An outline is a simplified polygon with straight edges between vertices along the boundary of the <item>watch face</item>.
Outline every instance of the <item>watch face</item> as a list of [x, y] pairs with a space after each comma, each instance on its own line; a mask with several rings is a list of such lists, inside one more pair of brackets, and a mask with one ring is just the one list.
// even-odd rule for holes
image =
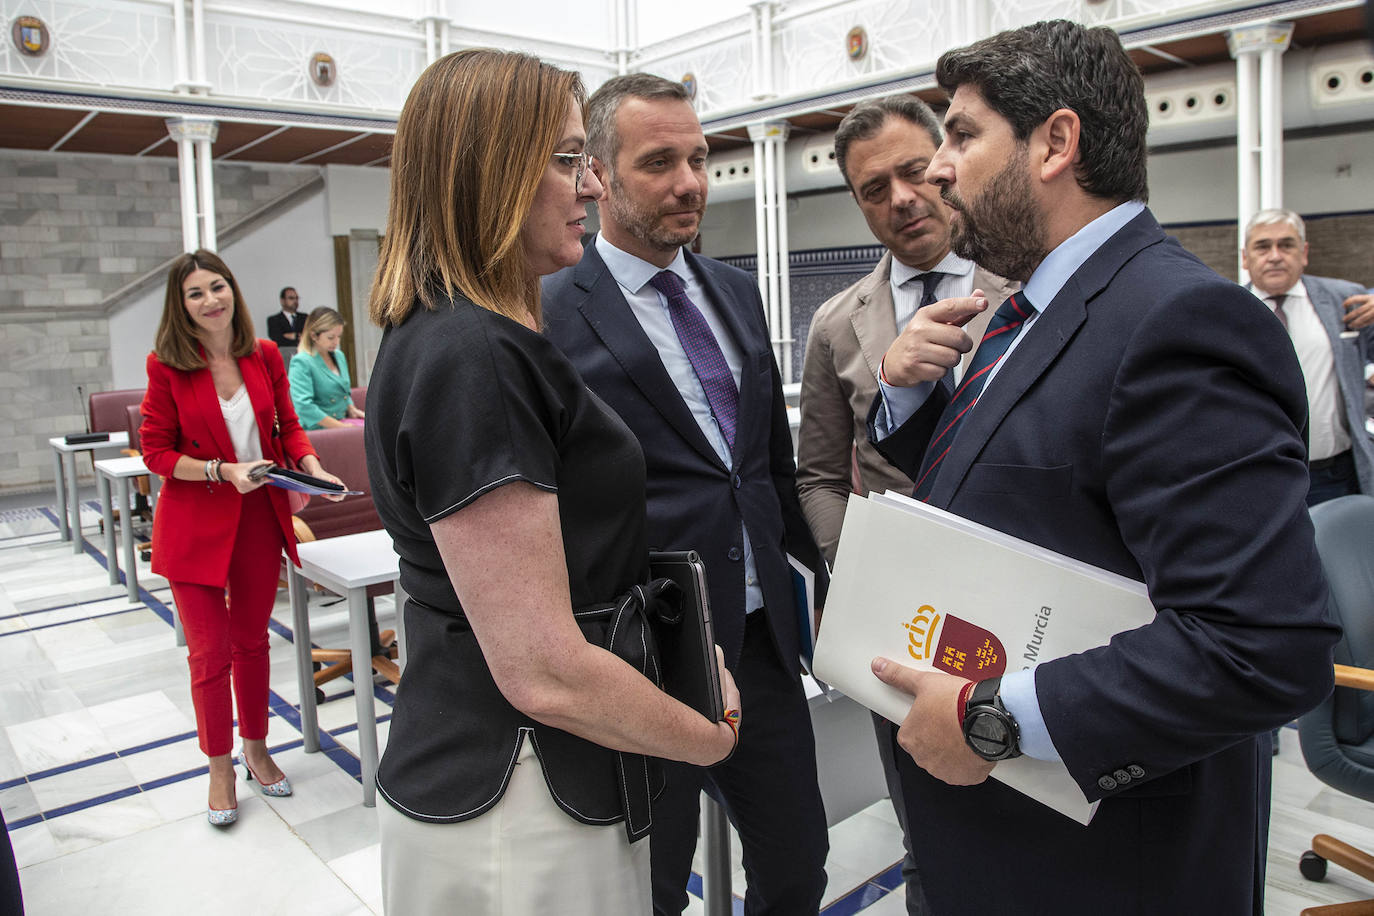
[[991, 707], [981, 707], [969, 711], [964, 722], [964, 732], [967, 742], [974, 752], [985, 759], [994, 761], [1009, 758], [1017, 753], [1016, 739], [1011, 722], [1006, 715]]

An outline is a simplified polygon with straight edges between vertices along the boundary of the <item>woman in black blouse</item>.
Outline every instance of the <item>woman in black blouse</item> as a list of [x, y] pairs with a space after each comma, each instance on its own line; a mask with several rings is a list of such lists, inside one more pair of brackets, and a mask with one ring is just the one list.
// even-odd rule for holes
[[[371, 318], [386, 329], [369, 386], [366, 443], [374, 500], [401, 559], [409, 655], [378, 777], [384, 899], [388, 913], [649, 913], [648, 862], [649, 798], [661, 784], [652, 757], [712, 765], [731, 754], [736, 738], [732, 724], [710, 721], [659, 690], [638, 636], [644, 626], [634, 587], [648, 579], [643, 458], [638, 443], [617, 416], [590, 392], [567, 360], [540, 334], [539, 277], [579, 261], [586, 206], [602, 189], [584, 154], [580, 78], [522, 54], [473, 49], [446, 56], [421, 75], [402, 110], [393, 146], [390, 214], [370, 306]], [[740, 705], [733, 682], [721, 664], [727, 708]]]

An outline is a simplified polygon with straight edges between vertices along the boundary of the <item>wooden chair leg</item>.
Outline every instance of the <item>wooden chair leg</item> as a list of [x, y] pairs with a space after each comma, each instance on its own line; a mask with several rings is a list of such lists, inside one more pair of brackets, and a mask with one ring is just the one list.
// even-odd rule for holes
[[1325, 905], [1305, 908], [1301, 911], [1300, 916], [1374, 916], [1374, 901], [1358, 901], [1345, 903]]
[[1312, 851], [1323, 858], [1344, 868], [1368, 880], [1374, 881], [1374, 856], [1344, 842], [1324, 834], [1314, 836], [1312, 843]]

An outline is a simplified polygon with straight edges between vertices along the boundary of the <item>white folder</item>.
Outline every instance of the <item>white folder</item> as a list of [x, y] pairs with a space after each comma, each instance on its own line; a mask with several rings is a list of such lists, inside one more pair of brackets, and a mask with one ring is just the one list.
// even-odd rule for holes
[[[943, 670], [976, 680], [1105, 645], [1113, 635], [1148, 623], [1156, 616], [1144, 584], [1061, 555], [890, 491], [868, 498], [850, 496], [814, 657], [814, 675], [891, 721], [901, 723], [912, 705], [910, 696], [881, 682], [871, 671], [871, 660], [880, 655], [913, 667]], [[1096, 811], [1062, 763], [1024, 757], [998, 762], [993, 777], [1085, 825]]]

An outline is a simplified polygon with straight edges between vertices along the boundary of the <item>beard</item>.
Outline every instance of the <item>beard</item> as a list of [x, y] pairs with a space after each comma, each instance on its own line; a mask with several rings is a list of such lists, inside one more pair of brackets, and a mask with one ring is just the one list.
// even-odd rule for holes
[[1028, 147], [1021, 145], [1020, 152], [992, 177], [984, 191], [976, 198], [965, 200], [946, 186], [941, 189], [941, 197], [958, 212], [958, 218], [951, 222], [951, 248], [957, 255], [1007, 279], [1025, 283], [1048, 252], [1045, 246], [1046, 230], [1044, 213], [1037, 205], [1032, 192], [1028, 172]]
[[672, 228], [663, 224], [664, 211], [660, 208], [649, 208], [639, 203], [627, 192], [617, 175], [609, 179], [612, 193], [599, 205], [605, 208], [611, 219], [632, 236], [651, 247], [663, 251], [673, 251], [691, 243], [700, 231], [700, 215], [704, 212], [705, 201], [703, 195], [692, 194], [677, 198], [672, 211], [695, 210], [698, 214], [697, 226], [684, 229]]

